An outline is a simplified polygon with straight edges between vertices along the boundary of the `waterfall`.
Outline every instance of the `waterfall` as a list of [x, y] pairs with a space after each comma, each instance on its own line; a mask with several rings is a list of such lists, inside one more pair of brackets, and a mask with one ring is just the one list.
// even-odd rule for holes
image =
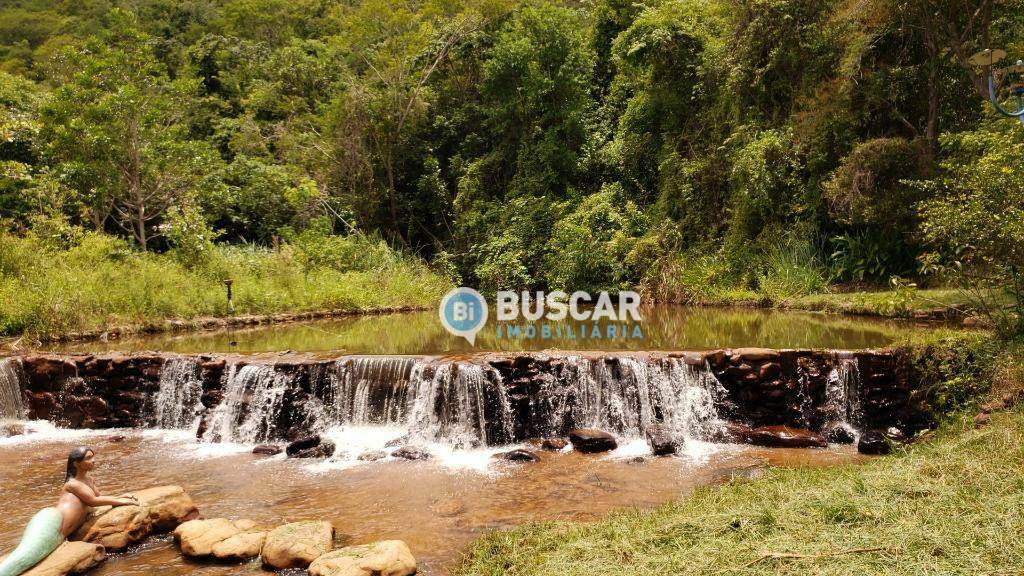
[[5, 358], [0, 360], [0, 420], [9, 419], [19, 420], [25, 417], [24, 395], [23, 391], [26, 377], [22, 363], [19, 358]]
[[[408, 415], [406, 421], [411, 436], [416, 439], [445, 442], [455, 447], [468, 448], [511, 441], [513, 433], [513, 419], [510, 405], [499, 375], [495, 369], [470, 363], [447, 363], [439, 366], [417, 365], [413, 371], [407, 406]], [[498, 404], [490, 419], [488, 417], [487, 398], [496, 398]], [[488, 420], [498, 425], [489, 437]]]
[[[679, 358], [641, 359], [631, 357], [600, 359], [571, 356], [552, 363], [534, 376], [544, 389], [529, 395], [525, 409], [522, 394], [515, 394], [516, 409], [501, 372], [490, 364], [465, 360], [454, 361], [397, 357], [353, 357], [299, 368], [264, 365], [230, 366], [224, 377], [221, 403], [206, 417], [204, 441], [251, 443], [282, 440], [304, 434], [346, 431], [355, 435], [358, 428], [376, 427], [379, 433], [404, 434], [409, 444], [443, 444], [455, 450], [507, 444], [533, 436], [557, 436], [579, 427], [602, 428], [627, 437], [642, 438], [647, 427], [657, 423], [666, 425], [684, 439], [704, 439], [721, 427], [716, 406], [725, 391], [707, 367], [692, 367]], [[160, 422], [171, 421], [184, 426], [198, 405], [182, 399], [199, 397], [201, 385], [199, 367], [184, 362], [165, 366], [157, 411]], [[165, 399], [177, 409], [159, 410]]]
[[212, 442], [258, 443], [274, 439], [279, 432], [276, 424], [283, 407], [283, 402], [292, 382], [292, 378], [288, 373], [277, 371], [274, 366], [251, 364], [240, 367], [232, 365], [225, 377], [224, 388], [224, 398], [211, 415], [203, 439]]
[[827, 378], [825, 403], [824, 408], [828, 425], [841, 424], [853, 430], [859, 430], [861, 422], [861, 408], [859, 396], [860, 373], [857, 358], [849, 353], [837, 352], [832, 354], [832, 367]]
[[566, 369], [560, 381], [552, 382], [532, 408], [541, 425], [537, 432], [543, 435], [562, 435], [572, 428], [591, 427], [609, 430], [628, 437], [642, 437], [646, 428], [654, 423], [663, 423], [688, 440], [705, 438], [721, 425], [716, 408], [717, 399], [726, 392], [707, 368], [691, 366], [676, 358], [645, 361], [629, 357], [607, 360], [576, 357], [567, 358]]
[[155, 426], [164, 429], [186, 429], [195, 427], [198, 423], [198, 416], [202, 410], [201, 400], [203, 382], [201, 365], [194, 358], [169, 358], [163, 365], [160, 372], [158, 392], [153, 399]]

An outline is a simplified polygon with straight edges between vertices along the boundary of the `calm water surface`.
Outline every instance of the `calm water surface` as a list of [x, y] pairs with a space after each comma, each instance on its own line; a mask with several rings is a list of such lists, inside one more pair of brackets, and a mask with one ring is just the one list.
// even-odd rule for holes
[[[213, 352], [261, 352], [291, 350], [302, 352], [337, 351], [353, 354], [437, 354], [479, 351], [508, 351], [553, 349], [576, 350], [703, 350], [727, 347], [742, 347], [859, 349], [884, 347], [915, 330], [926, 330], [936, 326], [901, 320], [843, 316], [818, 313], [754, 309], [698, 308], [679, 306], [656, 306], [642, 310], [642, 338], [548, 338], [518, 339], [498, 338], [493, 312], [487, 326], [477, 335], [476, 347], [444, 330], [435, 311], [357, 317], [264, 326], [226, 331], [141, 336], [103, 342], [89, 342], [52, 346], [53, 350], [77, 352], [159, 350], [186, 353]], [[567, 327], [563, 322], [560, 326], [564, 334]], [[578, 322], [571, 327], [578, 333]], [[607, 334], [605, 323], [600, 330]]]

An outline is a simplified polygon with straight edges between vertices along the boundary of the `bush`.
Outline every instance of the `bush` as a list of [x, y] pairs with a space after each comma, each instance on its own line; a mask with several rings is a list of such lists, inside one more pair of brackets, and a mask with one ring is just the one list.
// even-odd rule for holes
[[859, 227], [869, 226], [908, 233], [914, 232], [917, 218], [915, 203], [921, 199], [921, 190], [905, 182], [925, 175], [928, 168], [927, 155], [919, 144], [900, 138], [879, 138], [858, 144], [842, 161], [831, 177], [823, 186], [824, 197], [828, 201], [830, 214], [836, 221], [846, 226]]
[[921, 228], [924, 238], [937, 257], [928, 258], [933, 268], [942, 268], [956, 276], [973, 297], [973, 303], [999, 331], [1007, 335], [1024, 334], [1024, 197], [1024, 170], [1020, 169], [1020, 143], [1024, 136], [1024, 129], [1017, 121], [995, 121], [980, 130], [942, 136], [941, 141], [948, 156], [942, 162], [943, 176], [920, 184], [920, 188], [933, 197], [920, 205], [922, 220]]
[[598, 291], [602, 290], [615, 291], [630, 289], [639, 277], [639, 271], [626, 268], [628, 259], [646, 229], [646, 219], [634, 203], [625, 199], [620, 186], [615, 185], [585, 198], [576, 209], [557, 222], [548, 242], [544, 265], [545, 277], [551, 287], [569, 292], [577, 290]]

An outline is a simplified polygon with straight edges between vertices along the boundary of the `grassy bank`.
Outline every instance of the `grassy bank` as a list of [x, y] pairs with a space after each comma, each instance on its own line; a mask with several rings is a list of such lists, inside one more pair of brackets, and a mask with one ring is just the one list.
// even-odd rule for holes
[[[973, 411], [961, 410], [927, 438], [890, 456], [847, 467], [820, 469], [770, 469], [760, 478], [700, 490], [683, 499], [651, 511], [623, 511], [591, 524], [543, 523], [490, 533], [475, 543], [457, 574], [464, 576], [504, 575], [621, 576], [680, 574], [1018, 574], [1024, 558], [1020, 537], [1024, 528], [1024, 409], [1019, 407], [994, 414], [986, 427], [974, 428]], [[1020, 387], [1021, 364], [1016, 361], [993, 371], [993, 395]], [[948, 374], [944, 387], [966, 384], [950, 373], [958, 369], [954, 359], [937, 356], [935, 366]]]
[[322, 310], [356, 310], [435, 305], [451, 283], [415, 259], [392, 251], [382, 241], [364, 237], [331, 237], [283, 246], [276, 250], [250, 246], [242, 247], [208, 246], [199, 254], [141, 252], [112, 237], [89, 233], [60, 248], [34, 237], [0, 236], [0, 335], [26, 334], [40, 338], [119, 327], [156, 327], [167, 320], [226, 315], [225, 278], [233, 279], [235, 314], [268, 314]]

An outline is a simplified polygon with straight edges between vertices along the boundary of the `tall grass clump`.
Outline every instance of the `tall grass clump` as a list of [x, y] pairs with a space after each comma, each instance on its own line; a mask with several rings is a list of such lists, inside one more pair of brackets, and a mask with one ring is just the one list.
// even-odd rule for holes
[[772, 248], [765, 256], [763, 268], [759, 273], [757, 279], [758, 291], [771, 302], [777, 304], [784, 304], [798, 297], [825, 292], [831, 280], [825, 272], [825, 268], [820, 262], [817, 251], [812, 243], [790, 239]]
[[226, 314], [224, 279], [233, 279], [235, 314], [263, 314], [320, 310], [358, 310], [389, 307], [429, 305], [437, 301], [451, 283], [414, 258], [393, 251], [379, 238], [356, 235], [349, 237], [300, 238], [273, 249], [252, 245], [233, 246], [209, 244], [186, 252], [176, 249], [160, 254], [139, 251], [120, 239], [99, 233], [81, 231], [59, 241], [32, 233], [22, 236], [0, 234], [0, 334], [11, 335], [25, 333], [44, 338], [71, 332], [101, 330], [111, 327], [158, 325], [169, 319], [185, 319]]

